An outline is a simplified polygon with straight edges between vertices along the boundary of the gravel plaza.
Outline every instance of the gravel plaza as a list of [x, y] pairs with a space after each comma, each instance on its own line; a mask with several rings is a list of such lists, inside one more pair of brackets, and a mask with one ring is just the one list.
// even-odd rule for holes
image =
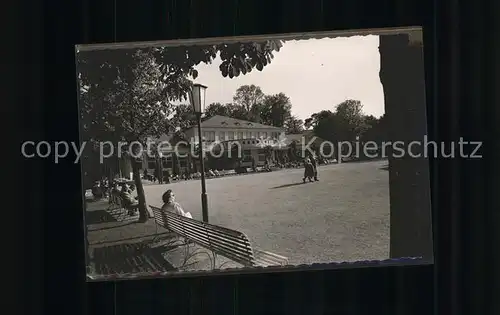
[[[219, 178], [207, 180], [210, 223], [244, 232], [256, 247], [285, 256], [292, 265], [367, 260], [389, 259], [389, 184], [386, 160], [368, 162], [333, 164], [318, 167], [320, 182], [302, 183], [303, 169], [287, 169], [280, 171]], [[105, 212], [106, 203], [89, 203], [87, 214], [89, 264], [97, 274], [140, 272], [166, 271], [173, 270], [171, 264], [165, 262], [163, 252], [148, 247], [155, 234], [167, 233], [164, 229], [156, 227], [153, 218], [146, 224], [131, 222], [118, 222]], [[161, 194], [168, 189], [174, 190], [178, 202], [197, 219], [201, 219], [200, 180], [193, 180], [161, 185], [148, 185], [144, 187], [148, 204], [161, 207]]]

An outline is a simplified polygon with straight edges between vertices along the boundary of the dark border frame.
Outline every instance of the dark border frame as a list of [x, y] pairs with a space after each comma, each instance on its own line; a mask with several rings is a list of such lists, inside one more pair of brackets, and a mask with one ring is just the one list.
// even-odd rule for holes
[[[355, 271], [300, 272], [277, 275], [219, 277], [212, 279], [173, 279], [84, 285], [84, 263], [78, 259], [83, 231], [77, 229], [82, 217], [72, 210], [81, 208], [79, 168], [71, 163], [56, 165], [42, 161], [22, 161], [20, 165], [22, 182], [12, 196], [19, 196], [16, 209], [30, 210], [19, 229], [27, 240], [21, 247], [28, 254], [22, 258], [24, 279], [15, 282], [29, 284], [23, 293], [25, 312], [38, 313], [42, 307], [46, 312], [108, 314], [114, 311], [118, 314], [140, 311], [150, 313], [170, 311], [180, 314], [195, 313], [203, 308], [204, 313], [256, 313], [263, 310], [269, 313], [313, 314], [334, 313], [429, 314], [433, 308], [436, 314], [500, 314], [500, 301], [494, 292], [498, 292], [500, 282], [498, 246], [500, 242], [498, 188], [500, 175], [497, 164], [499, 150], [494, 141], [500, 134], [498, 103], [500, 99], [498, 86], [500, 49], [496, 37], [499, 32], [498, 2], [493, 0], [461, 2], [453, 0], [380, 2], [356, 0], [340, 2], [311, 1], [264, 2], [248, 0], [228, 1], [198, 1], [126, 2], [116, 9], [113, 3], [93, 0], [69, 1], [53, 0], [45, 6], [38, 3], [23, 7], [24, 19], [12, 14], [23, 34], [18, 38], [29, 40], [13, 57], [25, 57], [13, 70], [31, 75], [14, 78], [24, 92], [20, 98], [16, 89], [10, 91], [25, 105], [17, 118], [23, 120], [22, 139], [77, 140], [76, 89], [73, 81], [65, 78], [74, 78], [74, 43], [128, 41], [261, 34], [342, 29], [423, 25], [427, 84], [428, 114], [435, 123], [428, 126], [437, 139], [455, 139], [461, 136], [490, 141], [484, 147], [484, 159], [477, 161], [451, 161], [437, 160], [432, 163], [435, 255], [435, 266], [372, 268]], [[60, 187], [58, 204], [49, 200], [54, 187]], [[33, 193], [26, 199], [25, 190]]]

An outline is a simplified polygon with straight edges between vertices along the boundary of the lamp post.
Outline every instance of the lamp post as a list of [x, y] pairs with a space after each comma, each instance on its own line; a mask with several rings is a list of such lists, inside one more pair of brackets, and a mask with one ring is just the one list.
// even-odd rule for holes
[[200, 148], [200, 152], [199, 159], [200, 157], [201, 189], [201, 196], [202, 208], [203, 222], [208, 222], [208, 206], [206, 190], [205, 172], [204, 163], [204, 156], [202, 139], [201, 122], [201, 116], [204, 110], [205, 104], [205, 96], [207, 87], [200, 84], [194, 84], [189, 94], [189, 99], [197, 118], [198, 130], [198, 139]]
[[161, 184], [163, 183], [163, 179], [162, 160], [163, 155], [159, 148], [157, 146], [155, 151], [156, 159], [156, 170], [154, 176], [158, 176], [157, 177], [159, 184]]

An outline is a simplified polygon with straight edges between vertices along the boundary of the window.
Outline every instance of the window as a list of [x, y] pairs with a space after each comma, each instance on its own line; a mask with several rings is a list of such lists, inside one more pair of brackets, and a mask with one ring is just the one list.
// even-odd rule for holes
[[263, 138], [267, 138], [268, 136], [267, 132], [262, 132], [262, 136]]
[[230, 140], [234, 140], [234, 132], [230, 132], [232, 131], [228, 132], [228, 139]]
[[215, 131], [209, 131], [207, 136], [207, 140], [211, 141], [215, 141]]
[[187, 165], [187, 158], [183, 157], [179, 157], [179, 163], [180, 167], [186, 167]]
[[219, 141], [223, 141], [227, 140], [225, 138], [225, 132], [221, 131], [223, 132], [219, 132]]
[[238, 132], [238, 139], [244, 139], [243, 132]]
[[238, 138], [238, 133], [236, 132], [234, 132], [234, 139], [237, 140]]
[[150, 169], [155, 169], [156, 167], [156, 159], [151, 157], [149, 159], [148, 157], [147, 168]]
[[251, 136], [249, 137], [253, 138], [256, 138], [256, 133], [254, 132], [250, 132]]
[[167, 157], [162, 159], [163, 168], [172, 168], [172, 157]]

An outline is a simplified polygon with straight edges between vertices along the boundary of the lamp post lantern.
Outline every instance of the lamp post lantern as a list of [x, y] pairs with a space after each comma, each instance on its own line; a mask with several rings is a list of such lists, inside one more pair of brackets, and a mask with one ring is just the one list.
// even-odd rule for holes
[[204, 154], [202, 138], [201, 121], [201, 116], [204, 111], [205, 107], [205, 99], [206, 91], [207, 87], [203, 85], [199, 84], [194, 84], [189, 94], [189, 99], [197, 118], [198, 136], [198, 141], [200, 149], [200, 153], [199, 158], [200, 158], [201, 188], [201, 196], [202, 208], [203, 222], [208, 222], [208, 203], [206, 189], [205, 173], [204, 162]]

